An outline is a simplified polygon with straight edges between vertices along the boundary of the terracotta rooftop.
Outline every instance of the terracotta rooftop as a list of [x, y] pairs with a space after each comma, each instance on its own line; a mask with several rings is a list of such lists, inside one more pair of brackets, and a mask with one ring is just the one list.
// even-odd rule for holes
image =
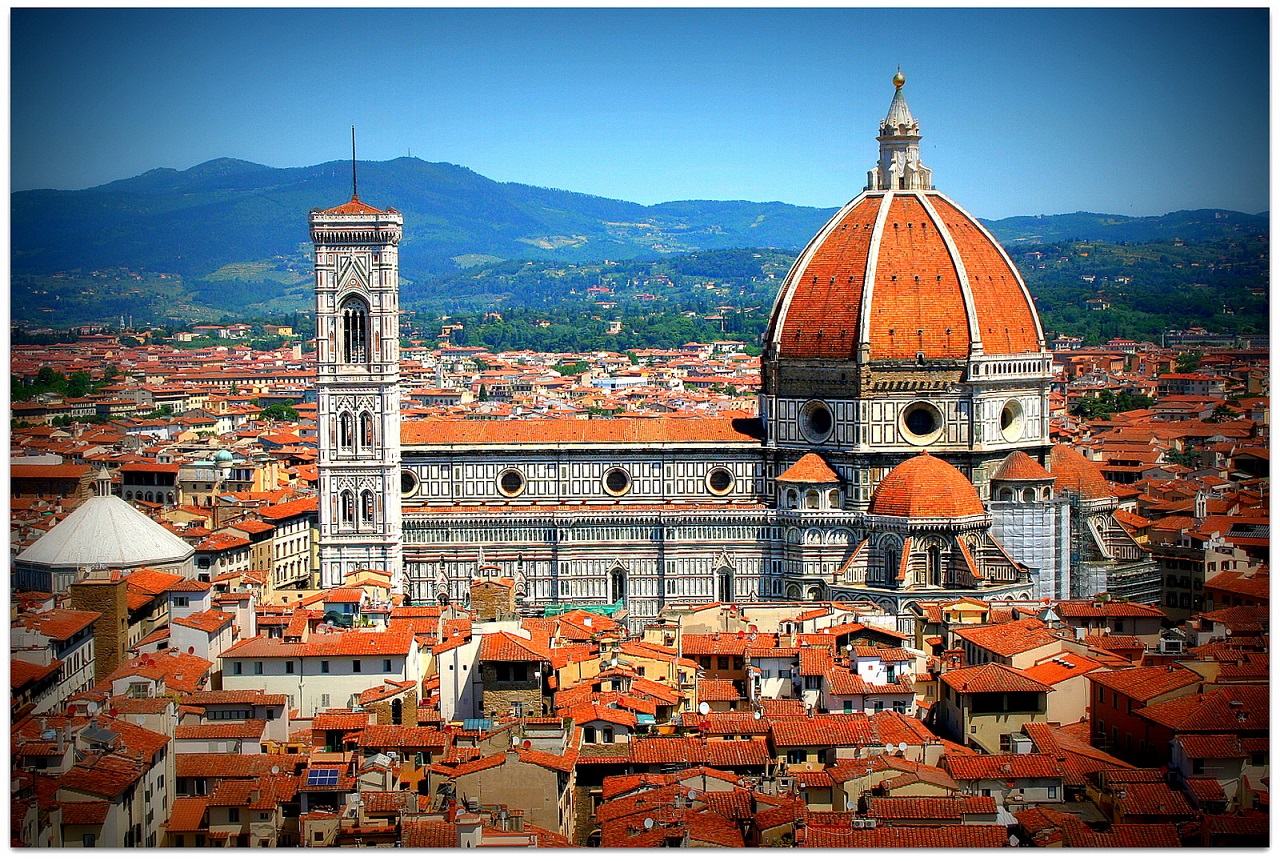
[[985, 514], [985, 510], [976, 490], [958, 469], [941, 459], [924, 452], [901, 463], [892, 469], [876, 487], [868, 511], [874, 515], [916, 518], [944, 518], [965, 517]]
[[991, 481], [1043, 481], [1053, 478], [1044, 467], [1022, 451], [1015, 451], [1003, 460], [991, 477]]
[[1083, 499], [1105, 499], [1113, 496], [1110, 486], [1097, 466], [1071, 447], [1058, 443], [1051, 450], [1049, 461], [1049, 469], [1055, 480], [1055, 488], [1057, 492], [1070, 492], [1079, 494]]
[[534, 419], [519, 421], [483, 421], [440, 419], [427, 419], [404, 422], [401, 427], [401, 440], [404, 445], [564, 445], [597, 444], [631, 445], [656, 442], [725, 444], [730, 443], [758, 444], [763, 435], [759, 420], [754, 418], [622, 418], [583, 420], [572, 419]]
[[841, 479], [818, 453], [810, 452], [805, 454], [794, 464], [777, 477], [777, 482], [794, 483], [825, 484], [839, 483]]

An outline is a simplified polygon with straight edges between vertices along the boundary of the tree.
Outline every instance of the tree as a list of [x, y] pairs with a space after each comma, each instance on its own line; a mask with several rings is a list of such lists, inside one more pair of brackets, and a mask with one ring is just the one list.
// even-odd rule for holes
[[1175, 365], [1175, 369], [1177, 373], [1189, 373], [1198, 369], [1203, 355], [1203, 351], [1196, 351], [1179, 355], [1176, 360]]
[[92, 390], [93, 384], [91, 377], [86, 371], [81, 370], [73, 373], [68, 380], [67, 392], [67, 396], [75, 398], [83, 397]]
[[1235, 420], [1240, 414], [1225, 404], [1219, 404], [1213, 411], [1210, 417], [1205, 420], [1209, 423], [1220, 423]]
[[262, 409], [259, 415], [260, 419], [281, 422], [296, 422], [299, 418], [299, 412], [291, 406], [284, 404], [273, 404]]

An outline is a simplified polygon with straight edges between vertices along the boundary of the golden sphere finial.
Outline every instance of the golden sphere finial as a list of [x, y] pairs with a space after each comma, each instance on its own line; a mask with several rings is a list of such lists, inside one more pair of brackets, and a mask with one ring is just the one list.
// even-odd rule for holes
[[901, 89], [905, 82], [905, 76], [903, 75], [899, 66], [897, 72], [893, 78], [893, 82], [896, 89]]

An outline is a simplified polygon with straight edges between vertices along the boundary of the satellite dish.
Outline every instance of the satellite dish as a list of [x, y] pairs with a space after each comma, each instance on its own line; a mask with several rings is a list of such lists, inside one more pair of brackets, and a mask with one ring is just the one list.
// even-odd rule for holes
[[521, 738], [517, 735], [513, 735], [511, 738], [511, 745], [514, 747], [519, 746], [521, 742]]
[[699, 794], [694, 790], [690, 790], [687, 797], [691, 801], [697, 800]]
[[699, 702], [698, 710], [699, 714], [704, 715], [708, 714], [711, 709], [709, 703], [705, 701]]
[[530, 750], [532, 746], [531, 740], [526, 739], [523, 743], [523, 749]]
[[644, 827], [647, 831], [653, 828], [655, 823], [654, 819], [650, 817], [646, 817], [643, 822]]
[[907, 750], [908, 746], [906, 742], [898, 742], [897, 748], [899, 752], [904, 752]]
[[891, 755], [895, 752], [896, 748], [894, 744], [888, 743], [885, 746], [885, 751], [886, 755]]
[[755, 711], [753, 715], [754, 719], [756, 720], [760, 720], [763, 716], [761, 711]]
[[845, 649], [847, 653], [852, 652], [853, 648], [853, 646], [850, 642], [850, 644], [846, 644]]

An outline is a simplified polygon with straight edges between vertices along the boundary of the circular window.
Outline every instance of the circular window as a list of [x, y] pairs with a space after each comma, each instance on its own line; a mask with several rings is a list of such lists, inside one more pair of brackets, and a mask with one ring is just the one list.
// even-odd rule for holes
[[616, 467], [610, 469], [604, 474], [603, 481], [606, 492], [612, 495], [619, 496], [624, 494], [629, 490], [631, 483], [631, 477], [624, 469]]
[[903, 411], [900, 423], [900, 429], [907, 441], [915, 445], [924, 445], [934, 442], [942, 433], [942, 416], [937, 407], [927, 402], [917, 402], [907, 406]]
[[418, 488], [419, 484], [418, 478], [414, 472], [410, 470], [402, 470], [400, 478], [401, 489], [402, 495], [408, 496], [416, 492]]
[[720, 495], [728, 493], [734, 485], [734, 476], [727, 468], [718, 467], [710, 471], [707, 477], [707, 484], [711, 492]]
[[1021, 438], [1023, 434], [1025, 421], [1023, 409], [1021, 403], [1016, 400], [1009, 400], [1004, 405], [1001, 412], [1000, 421], [1001, 434], [1006, 441], [1013, 442]]
[[512, 497], [520, 495], [526, 489], [526, 479], [518, 469], [507, 469], [500, 473], [497, 480], [500, 493], [505, 496]]
[[800, 422], [802, 432], [807, 439], [812, 442], [822, 442], [830, 435], [833, 427], [833, 420], [831, 412], [825, 403], [815, 400], [805, 404], [801, 411]]

